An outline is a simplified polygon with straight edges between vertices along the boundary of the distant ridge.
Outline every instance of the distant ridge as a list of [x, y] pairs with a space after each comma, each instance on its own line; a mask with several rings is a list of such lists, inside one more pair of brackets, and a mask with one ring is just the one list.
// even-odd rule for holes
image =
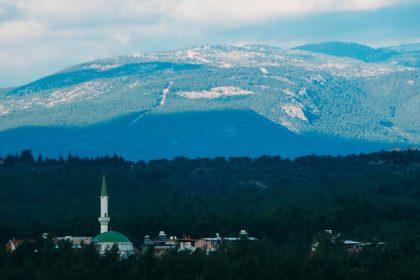
[[384, 61], [390, 58], [399, 52], [386, 48], [380, 48], [376, 49], [368, 46], [356, 43], [334, 42], [325, 42], [317, 44], [308, 44], [296, 47], [295, 49], [308, 51], [320, 53], [341, 57], [348, 57], [353, 58], [367, 62], [379, 62]]

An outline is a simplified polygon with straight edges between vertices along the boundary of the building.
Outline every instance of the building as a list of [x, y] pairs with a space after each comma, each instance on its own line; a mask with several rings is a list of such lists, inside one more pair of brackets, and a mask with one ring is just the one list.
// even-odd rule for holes
[[134, 247], [130, 240], [123, 234], [115, 231], [108, 231], [98, 235], [93, 239], [93, 243], [97, 245], [100, 254], [104, 254], [115, 246], [118, 250], [119, 255], [123, 258], [126, 258], [134, 254]]
[[177, 239], [177, 247], [179, 251], [190, 251], [192, 252], [196, 250], [196, 241], [197, 240], [193, 239], [187, 237], [185, 237], [181, 239]]
[[61, 245], [67, 243], [65, 242], [69, 242], [71, 245], [73, 249], [80, 249], [84, 246], [82, 245], [90, 245], [92, 242], [92, 237], [78, 236], [66, 236], [62, 237], [57, 237], [53, 238], [53, 242], [54, 242], [56, 248], [59, 248]]
[[249, 237], [247, 231], [245, 230], [241, 230], [238, 237], [221, 237], [217, 232], [215, 237], [211, 237], [205, 238], [200, 239], [195, 242], [195, 248], [198, 249], [204, 250], [208, 252], [214, 251], [222, 244], [228, 244], [242, 240], [254, 241], [258, 240], [254, 237]]
[[387, 244], [386, 243], [381, 241], [363, 242], [356, 241], [350, 240], [344, 240], [343, 243], [344, 246], [349, 253], [357, 253], [361, 252], [364, 248], [369, 247], [380, 248], [385, 246]]
[[6, 243], [5, 247], [8, 252], [15, 252], [18, 247], [24, 244], [28, 244], [36, 245], [37, 241], [34, 239], [30, 239], [26, 240], [22, 239], [17, 239], [13, 238]]
[[198, 249], [207, 251], [208, 252], [215, 251], [222, 243], [227, 244], [238, 241], [243, 240], [255, 241], [257, 239], [253, 237], [249, 237], [245, 230], [241, 230], [238, 237], [222, 237], [218, 234], [216, 234], [216, 237], [210, 238], [193, 239], [193, 238], [186, 236], [182, 238], [177, 238], [176, 236], [172, 236], [168, 237], [164, 231], [160, 231], [157, 239], [152, 239], [147, 234], [144, 239], [144, 243], [142, 247], [142, 252], [145, 253], [150, 249], [154, 249], [154, 254], [158, 256], [170, 250], [187, 251], [193, 252]]
[[315, 255], [321, 246], [327, 246], [331, 248], [341, 248], [345, 249], [348, 253], [358, 253], [362, 251], [366, 247], [372, 247], [379, 248], [385, 246], [385, 242], [376, 241], [368, 242], [363, 242], [351, 240], [343, 240], [340, 233], [335, 233], [331, 230], [324, 230], [318, 234], [311, 246], [311, 256], [315, 256]]
[[153, 248], [155, 256], [156, 255], [161, 255], [165, 252], [169, 250], [174, 249], [177, 247], [177, 237], [172, 236], [168, 238], [164, 231], [160, 231], [157, 239], [153, 240], [151, 239], [149, 235], [145, 235], [144, 242], [142, 248], [142, 252], [144, 253], [148, 251], [149, 249]]
[[166, 252], [170, 250], [186, 251], [190, 251], [192, 252], [196, 250], [195, 246], [196, 240], [186, 236], [182, 238], [177, 238], [176, 236], [172, 236], [168, 237], [164, 231], [160, 231], [157, 239], [152, 240], [149, 235], [145, 235], [144, 242], [142, 248], [143, 253], [147, 252], [149, 249], [153, 249], [155, 255], [159, 256]]
[[102, 182], [100, 197], [100, 216], [98, 220], [100, 224], [100, 233], [108, 232], [110, 219], [108, 211], [108, 195], [106, 181], [105, 175], [103, 175]]
[[124, 234], [114, 231], [109, 231], [109, 224], [110, 220], [108, 208], [108, 194], [106, 180], [105, 175], [103, 175], [102, 182], [100, 197], [100, 216], [98, 219], [100, 226], [100, 234], [94, 237], [92, 241], [97, 247], [100, 254], [104, 254], [108, 251], [115, 247], [117, 248], [119, 254], [122, 258], [126, 258], [134, 254], [134, 247], [132, 243]]

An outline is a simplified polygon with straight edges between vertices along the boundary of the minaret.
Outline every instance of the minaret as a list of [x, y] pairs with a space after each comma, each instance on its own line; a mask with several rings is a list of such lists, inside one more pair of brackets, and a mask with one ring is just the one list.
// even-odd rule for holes
[[108, 196], [106, 182], [105, 175], [103, 175], [102, 185], [101, 189], [100, 200], [100, 216], [98, 220], [100, 224], [100, 232], [103, 233], [108, 231], [108, 225], [110, 220], [108, 210]]

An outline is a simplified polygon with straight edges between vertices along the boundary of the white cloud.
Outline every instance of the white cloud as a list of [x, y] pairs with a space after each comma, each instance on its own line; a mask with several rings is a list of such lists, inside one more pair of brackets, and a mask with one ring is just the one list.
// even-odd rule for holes
[[[366, 10], [375, 9], [412, 0], [274, 0], [146, 0], [139, 1], [131, 0], [0, 0], [0, 17], [4, 17], [8, 10], [12, 10], [17, 15], [0, 23], [0, 41], [26, 39], [35, 37], [58, 36], [65, 34], [69, 28], [81, 30], [95, 28], [107, 29], [111, 26], [127, 25], [136, 26], [161, 25], [199, 24], [205, 27], [218, 26], [233, 27], [267, 21], [284, 17], [290, 17], [316, 13], [351, 10]], [[130, 35], [118, 33], [109, 35], [124, 45], [128, 43]]]
[[232, 0], [228, 1], [224, 0], [181, 0], [173, 7], [176, 12], [175, 15], [179, 20], [198, 22], [210, 24], [215, 23], [235, 24], [244, 24], [252, 22], [265, 21], [275, 18], [296, 16], [315, 13], [352, 10], [369, 10], [383, 7], [402, 2], [398, 0], [321, 0], [317, 1], [309, 0]]
[[128, 35], [121, 33], [117, 33], [113, 35], [113, 39], [122, 45], [128, 45], [130, 41], [130, 37]]
[[33, 38], [37, 37], [45, 30], [41, 23], [36, 21], [30, 20], [23, 20], [21, 21], [10, 21], [0, 24], [0, 43], [9, 43], [16, 42], [20, 43], [22, 39], [23, 40], [29, 40]]
[[[17, 80], [25, 80], [34, 67], [32, 63], [36, 61], [46, 65], [54, 65], [47, 70], [38, 65], [39, 71], [32, 74], [34, 77], [62, 66], [66, 63], [71, 64], [90, 58], [112, 55], [153, 48], [176, 48], [194, 44], [218, 43], [217, 32], [232, 28], [258, 24], [284, 18], [299, 17], [310, 14], [340, 11], [359, 11], [370, 10], [419, 0], [0, 0], [0, 69], [8, 69], [0, 71], [0, 87], [16, 82], [5, 82], [5, 76], [1, 73], [8, 73]], [[9, 69], [16, 69], [15, 73]]]
[[[249, 22], [264, 21], [274, 18], [295, 16], [314, 13], [353, 10], [368, 10], [375, 9], [412, 0], [286, 0], [143, 0], [139, 1], [133, 0], [13, 0], [3, 0], [4, 5], [13, 5], [24, 17], [54, 24], [91, 24], [109, 22], [116, 20], [129, 20], [144, 21], [161, 20], [165, 21], [172, 20], [188, 22], [197, 22], [207, 24], [218, 24], [222, 23], [233, 24], [241, 24]], [[3, 7], [0, 3], [0, 13]]]

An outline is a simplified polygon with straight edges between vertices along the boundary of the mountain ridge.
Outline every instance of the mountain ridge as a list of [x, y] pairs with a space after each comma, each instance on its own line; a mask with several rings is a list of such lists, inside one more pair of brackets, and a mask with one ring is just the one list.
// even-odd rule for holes
[[296, 47], [294, 49], [323, 53], [330, 55], [342, 57], [348, 57], [353, 58], [367, 62], [381, 62], [386, 60], [397, 54], [399, 52], [391, 50], [387, 48], [372, 48], [366, 45], [355, 43], [333, 42], [325, 42], [317, 44], [308, 44]]
[[0, 132], [25, 126], [45, 126], [84, 127], [140, 111], [147, 114], [234, 110], [250, 110], [297, 135], [305, 136], [313, 133], [352, 140], [410, 145], [418, 145], [420, 141], [419, 112], [420, 100], [417, 91], [419, 80], [419, 69], [414, 66], [406, 66], [408, 60], [415, 66], [418, 62], [415, 47], [402, 47], [398, 55], [379, 63], [370, 63], [355, 59], [295, 49], [284, 50], [275, 47], [257, 45], [240, 47], [234, 46], [208, 46], [161, 52], [136, 53], [131, 55], [106, 58], [76, 65], [17, 88], [0, 91]]

